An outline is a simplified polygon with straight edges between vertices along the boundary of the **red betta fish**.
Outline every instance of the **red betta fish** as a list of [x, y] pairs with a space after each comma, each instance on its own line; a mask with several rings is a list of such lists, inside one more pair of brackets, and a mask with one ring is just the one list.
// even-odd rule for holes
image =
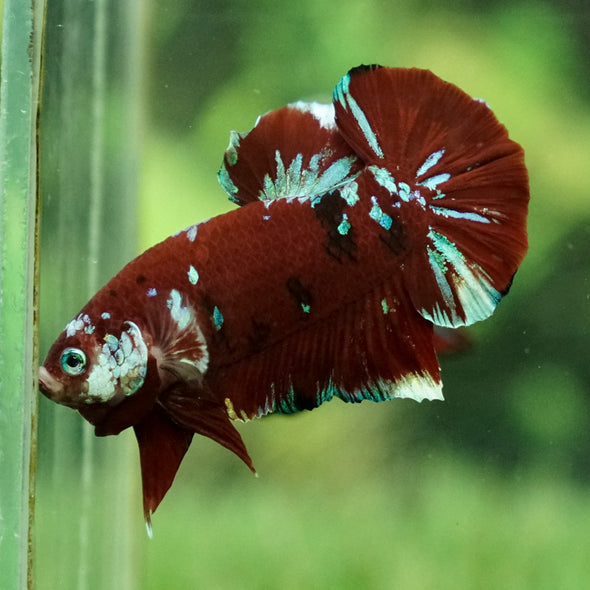
[[249, 134], [232, 133], [218, 180], [239, 208], [178, 233], [134, 259], [87, 303], [53, 345], [40, 372], [40, 389], [47, 397], [79, 411], [94, 426], [98, 437], [133, 427], [139, 444], [145, 517], [148, 521], [167, 491], [195, 433], [209, 437], [235, 453], [254, 471], [251, 459], [232, 421], [314, 408], [334, 397], [350, 402], [396, 398], [443, 399], [437, 352], [450, 342], [434, 330], [460, 327], [489, 317], [507, 290], [527, 248], [528, 179], [521, 147], [510, 139], [487, 105], [425, 70], [361, 66], [350, 71], [335, 87], [333, 105], [298, 102], [262, 116]]

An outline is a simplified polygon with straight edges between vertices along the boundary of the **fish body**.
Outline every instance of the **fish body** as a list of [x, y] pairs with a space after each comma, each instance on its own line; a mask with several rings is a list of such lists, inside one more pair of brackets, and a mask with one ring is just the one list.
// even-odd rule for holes
[[240, 208], [179, 232], [133, 260], [89, 301], [54, 343], [39, 374], [43, 394], [78, 411], [95, 426], [97, 435], [114, 434], [133, 426], [139, 443], [146, 519], [154, 511], [168, 489], [195, 432], [210, 437], [237, 454], [254, 471], [252, 462], [232, 421], [314, 408], [334, 397], [353, 402], [396, 398], [443, 399], [437, 352], [450, 343], [436, 330], [460, 327], [489, 317], [507, 290], [525, 252], [528, 182], [521, 147], [510, 140], [487, 106], [426, 71], [371, 67], [352, 69], [335, 88], [333, 105], [298, 102], [263, 116], [249, 134], [232, 133], [219, 176], [220, 184]]

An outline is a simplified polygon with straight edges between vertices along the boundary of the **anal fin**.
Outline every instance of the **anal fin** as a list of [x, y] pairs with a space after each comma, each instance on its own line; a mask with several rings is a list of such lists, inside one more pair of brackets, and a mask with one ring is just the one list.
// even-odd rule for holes
[[400, 284], [383, 286], [366, 297], [348, 305], [344, 310], [308, 324], [278, 343], [252, 354], [239, 362], [210, 371], [207, 385], [213, 391], [222, 392], [228, 398], [237, 415], [245, 415], [249, 418], [271, 413], [294, 413], [306, 409], [312, 409], [337, 396], [346, 402], [359, 402], [365, 399], [380, 401], [401, 397], [407, 397], [420, 401], [424, 399], [442, 399], [442, 387], [439, 366], [434, 346], [433, 325], [414, 310], [405, 291]]
[[249, 468], [255, 474], [257, 474], [240, 434], [231, 423], [226, 406], [210, 398], [205, 390], [197, 391], [189, 387], [177, 386], [166, 393], [162, 401], [168, 415], [183, 428], [211, 439], [223, 446], [238, 456]]

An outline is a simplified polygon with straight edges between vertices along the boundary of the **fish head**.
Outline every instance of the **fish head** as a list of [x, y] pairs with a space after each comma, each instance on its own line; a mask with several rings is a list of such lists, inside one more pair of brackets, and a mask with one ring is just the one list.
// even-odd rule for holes
[[82, 313], [69, 323], [49, 350], [46, 360], [39, 370], [39, 386], [42, 393], [53, 401], [77, 410], [93, 424], [99, 423], [111, 409], [134, 397], [144, 384], [148, 370], [148, 345], [138, 325], [132, 321], [101, 317], [95, 319], [86, 313]]

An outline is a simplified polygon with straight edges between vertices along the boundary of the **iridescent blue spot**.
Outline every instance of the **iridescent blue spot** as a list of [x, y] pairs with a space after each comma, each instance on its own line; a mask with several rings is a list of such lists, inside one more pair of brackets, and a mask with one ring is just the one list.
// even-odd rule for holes
[[331, 400], [335, 396], [339, 396], [339, 390], [335, 386], [331, 378], [328, 384], [325, 389], [318, 389], [316, 397], [316, 405], [319, 406], [324, 403]]
[[197, 270], [191, 265], [190, 265], [188, 273], [188, 277], [191, 284], [196, 285], [198, 281], [199, 278], [199, 274]]
[[150, 297], [154, 297], [157, 295], [157, 291], [156, 289], [152, 287], [147, 290], [147, 296]]
[[390, 309], [386, 299], [383, 299], [381, 302], [382, 309], [384, 314], [386, 315], [389, 311]]
[[344, 213], [341, 221], [337, 229], [340, 234], [343, 235], [347, 235], [351, 227], [351, 225], [349, 221], [348, 220], [348, 216]]
[[301, 305], [301, 307], [304, 312], [304, 313], [309, 314], [311, 310], [311, 306], [308, 304], [302, 302]]
[[101, 318], [105, 320], [108, 319], [110, 319], [111, 316], [110, 313], [106, 312], [104, 312], [101, 314]]
[[291, 386], [288, 391], [284, 397], [277, 402], [276, 403], [277, 412], [285, 414], [297, 413], [299, 410], [296, 404], [296, 398], [294, 389]]
[[371, 218], [381, 225], [384, 229], [389, 230], [391, 227], [393, 221], [391, 217], [383, 212], [379, 205], [375, 196], [372, 196], [371, 199], [373, 206], [369, 214]]
[[219, 330], [222, 328], [224, 322], [224, 318], [221, 312], [217, 306], [215, 306], [213, 310], [212, 318], [216, 329]]

